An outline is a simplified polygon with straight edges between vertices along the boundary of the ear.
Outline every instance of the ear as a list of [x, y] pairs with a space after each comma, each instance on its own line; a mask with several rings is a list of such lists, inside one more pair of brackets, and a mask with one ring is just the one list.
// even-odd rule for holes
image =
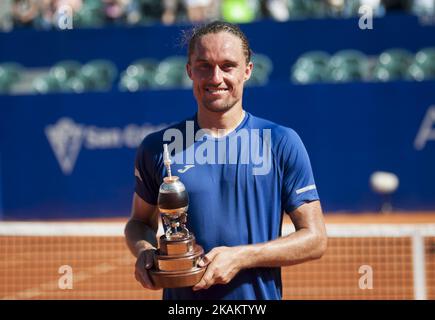
[[244, 76], [244, 80], [246, 81], [250, 79], [252, 73], [253, 67], [254, 67], [252, 62], [250, 61], [246, 67]]
[[186, 71], [190, 79], [193, 80], [192, 77], [192, 72], [190, 63], [187, 63], [186, 66]]

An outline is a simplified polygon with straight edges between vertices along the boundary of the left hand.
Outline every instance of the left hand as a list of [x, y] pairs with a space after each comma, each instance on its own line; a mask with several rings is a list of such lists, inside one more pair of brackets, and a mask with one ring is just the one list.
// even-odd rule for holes
[[242, 268], [242, 263], [243, 259], [241, 255], [242, 247], [216, 247], [206, 254], [198, 264], [200, 267], [207, 266], [207, 269], [202, 278], [193, 288], [194, 291], [206, 289], [215, 284], [228, 284]]

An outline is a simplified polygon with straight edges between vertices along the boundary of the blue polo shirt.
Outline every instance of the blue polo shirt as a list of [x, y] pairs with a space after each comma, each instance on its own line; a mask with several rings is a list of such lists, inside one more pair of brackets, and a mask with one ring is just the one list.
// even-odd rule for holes
[[[172, 175], [178, 175], [188, 191], [190, 201], [187, 219], [187, 228], [194, 233], [197, 242], [208, 252], [213, 248], [219, 246], [234, 246], [261, 243], [278, 238], [281, 234], [283, 211], [291, 212], [303, 204], [319, 199], [308, 155], [300, 137], [291, 129], [257, 117], [245, 112], [245, 117], [236, 129], [224, 137], [216, 138], [200, 129], [195, 116], [145, 137], [138, 150], [136, 158], [136, 183], [135, 192], [147, 203], [157, 205], [159, 187], [167, 173], [163, 161], [163, 143], [168, 144], [172, 160]], [[205, 290], [194, 291], [190, 288], [164, 289], [164, 299], [220, 299], [241, 300], [282, 299], [281, 268], [253, 268], [240, 271], [230, 283], [225, 285], [217, 284]]]

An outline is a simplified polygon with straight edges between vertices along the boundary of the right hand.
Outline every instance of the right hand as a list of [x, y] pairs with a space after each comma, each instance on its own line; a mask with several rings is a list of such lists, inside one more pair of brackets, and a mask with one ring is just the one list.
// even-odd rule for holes
[[135, 266], [135, 277], [138, 282], [145, 288], [153, 290], [158, 290], [162, 288], [155, 286], [152, 280], [148, 270], [152, 268], [154, 264], [154, 259], [155, 249], [147, 249], [140, 252], [137, 259]]

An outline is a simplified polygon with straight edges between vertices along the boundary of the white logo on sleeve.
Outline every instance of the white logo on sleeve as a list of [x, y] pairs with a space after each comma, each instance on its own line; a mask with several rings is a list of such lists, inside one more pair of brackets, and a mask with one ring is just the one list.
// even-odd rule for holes
[[296, 194], [300, 194], [305, 192], [308, 191], [316, 189], [316, 185], [313, 184], [299, 189], [297, 191], [296, 189]]
[[180, 173], [184, 173], [190, 169], [196, 166], [194, 165], [185, 165], [183, 169], [178, 169], [179, 174]]

